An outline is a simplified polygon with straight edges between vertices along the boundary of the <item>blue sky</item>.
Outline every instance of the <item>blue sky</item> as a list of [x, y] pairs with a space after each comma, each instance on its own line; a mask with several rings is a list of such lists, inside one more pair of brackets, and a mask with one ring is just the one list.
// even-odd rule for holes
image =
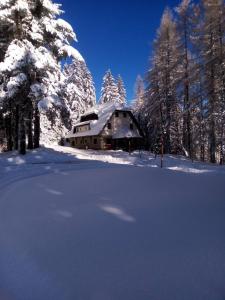
[[85, 59], [92, 74], [95, 82], [97, 97], [99, 97], [102, 82], [102, 78], [106, 70], [110, 68], [115, 77], [119, 74], [123, 77], [127, 90], [128, 100], [133, 99], [135, 80], [138, 74], [144, 75], [148, 66], [148, 59], [151, 52], [152, 42], [155, 36], [164, 8], [169, 5], [172, 8], [181, 2], [178, 0], [110, 0], [106, 1], [98, 0], [61, 0], [55, 1], [61, 3], [65, 13], [62, 17], [72, 25], [77, 35], [78, 41], [76, 47], [81, 53]]

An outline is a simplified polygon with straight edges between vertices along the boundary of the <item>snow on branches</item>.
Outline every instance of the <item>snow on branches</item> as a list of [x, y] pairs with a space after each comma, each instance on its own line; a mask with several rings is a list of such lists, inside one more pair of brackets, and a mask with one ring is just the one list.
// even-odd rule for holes
[[[61, 5], [54, 3], [50, 0], [1, 0], [0, 7], [0, 27], [7, 30], [1, 30], [1, 44], [4, 51], [0, 58], [0, 79], [1, 101], [1, 109], [9, 112], [10, 118], [19, 120], [20, 124], [15, 124], [16, 128], [11, 128], [8, 132], [15, 132], [20, 127], [24, 129], [15, 136], [9, 136], [10, 144], [9, 150], [13, 147], [17, 148], [17, 139], [22, 140], [22, 144], [18, 148], [26, 147], [25, 138], [26, 133], [30, 138], [34, 134], [39, 141], [40, 134], [38, 128], [40, 126], [42, 130], [46, 132], [43, 127], [50, 129], [52, 124], [56, 121], [60, 122], [61, 115], [60, 106], [65, 110], [65, 103], [62, 99], [62, 88], [65, 77], [63, 73], [63, 68], [61, 64], [61, 60], [70, 57], [84, 63], [83, 59], [79, 52], [70, 44], [77, 40], [75, 34], [71, 25], [59, 17], [62, 14]], [[29, 133], [26, 132], [25, 120], [30, 120], [31, 124], [27, 127], [31, 128]], [[44, 114], [46, 114], [45, 122], [40, 124], [39, 118]], [[20, 118], [15, 117], [13, 113], [20, 114]], [[25, 153], [24, 148], [21, 152]]]

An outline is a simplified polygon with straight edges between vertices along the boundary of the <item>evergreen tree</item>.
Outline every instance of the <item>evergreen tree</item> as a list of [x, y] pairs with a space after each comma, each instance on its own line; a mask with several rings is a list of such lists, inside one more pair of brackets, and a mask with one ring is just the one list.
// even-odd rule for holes
[[65, 102], [65, 104], [68, 110], [72, 124], [78, 119], [81, 114], [82, 114], [88, 109], [92, 107], [96, 104], [96, 98], [95, 89], [92, 76], [83, 58], [81, 56], [80, 59], [74, 59], [72, 63], [66, 66], [64, 70], [64, 75], [65, 77], [63, 85], [63, 95]]
[[108, 70], [103, 78], [103, 86], [102, 86], [100, 102], [101, 104], [109, 102], [113, 102], [118, 103], [120, 102], [120, 96], [118, 90], [118, 88], [115, 82], [115, 80], [110, 70]]
[[[55, 4], [50, 0], [32, 0], [28, 1], [24, 0], [9, 0], [0, 3], [0, 27], [4, 24], [10, 31], [10, 36], [3, 60], [0, 64], [0, 76], [1, 90], [4, 90], [4, 97], [2, 97], [2, 107], [8, 117], [8, 138], [9, 150], [17, 147], [17, 139], [19, 140], [20, 152], [24, 154], [26, 151], [26, 136], [27, 134], [30, 148], [33, 141], [35, 147], [39, 147], [40, 127], [40, 111], [51, 110], [60, 105], [59, 90], [59, 86], [61, 75], [61, 68], [59, 64], [60, 60], [68, 55], [77, 56], [78, 51], [71, 47], [69, 43], [76, 38], [71, 26], [66, 22], [58, 17], [61, 13], [59, 5]], [[18, 120], [18, 124], [15, 122], [13, 129], [13, 123], [14, 119]], [[14, 118], [14, 112], [20, 118]]]
[[145, 89], [144, 82], [141, 76], [139, 74], [136, 79], [134, 90], [135, 94], [134, 105], [134, 109], [137, 113], [142, 110], [144, 103], [144, 99]]
[[126, 103], [126, 98], [127, 98], [125, 86], [123, 80], [121, 76], [119, 74], [117, 81], [117, 85], [119, 96], [119, 103], [122, 103], [120, 104], [125, 105]]
[[96, 105], [96, 95], [95, 88], [92, 75], [86, 64], [87, 63], [82, 63], [83, 82], [84, 98], [84, 100], [86, 108], [87, 109]]

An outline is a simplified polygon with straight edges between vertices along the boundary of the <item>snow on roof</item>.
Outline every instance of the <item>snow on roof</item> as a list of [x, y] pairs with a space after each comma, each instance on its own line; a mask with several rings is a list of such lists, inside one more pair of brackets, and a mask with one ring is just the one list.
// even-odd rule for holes
[[109, 103], [105, 103], [100, 105], [97, 105], [85, 112], [85, 114], [80, 117], [89, 115], [94, 113], [98, 115], [98, 120], [93, 120], [86, 122], [80, 122], [76, 123], [74, 127], [79, 126], [90, 124], [90, 130], [83, 132], [79, 132], [75, 133], [71, 132], [66, 136], [66, 138], [77, 137], [91, 136], [95, 136], [99, 135], [103, 128], [114, 112], [116, 110], [126, 111], [130, 111], [129, 109], [118, 103], [114, 103], [110, 102]]
[[84, 126], [90, 124], [91, 121], [83, 121], [85, 122], [80, 122], [75, 124], [75, 127], [82, 126]]
[[135, 130], [131, 130], [128, 128], [124, 128], [126, 127], [122, 128], [111, 137], [114, 139], [129, 138], [141, 138], [141, 137], [138, 131], [137, 130], [133, 131]]

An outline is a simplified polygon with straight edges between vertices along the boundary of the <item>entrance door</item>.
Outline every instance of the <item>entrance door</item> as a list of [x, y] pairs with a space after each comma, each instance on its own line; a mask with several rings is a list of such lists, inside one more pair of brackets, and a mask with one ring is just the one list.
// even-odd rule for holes
[[113, 149], [112, 139], [110, 138], [106, 138], [105, 140], [106, 150], [110, 150]]

